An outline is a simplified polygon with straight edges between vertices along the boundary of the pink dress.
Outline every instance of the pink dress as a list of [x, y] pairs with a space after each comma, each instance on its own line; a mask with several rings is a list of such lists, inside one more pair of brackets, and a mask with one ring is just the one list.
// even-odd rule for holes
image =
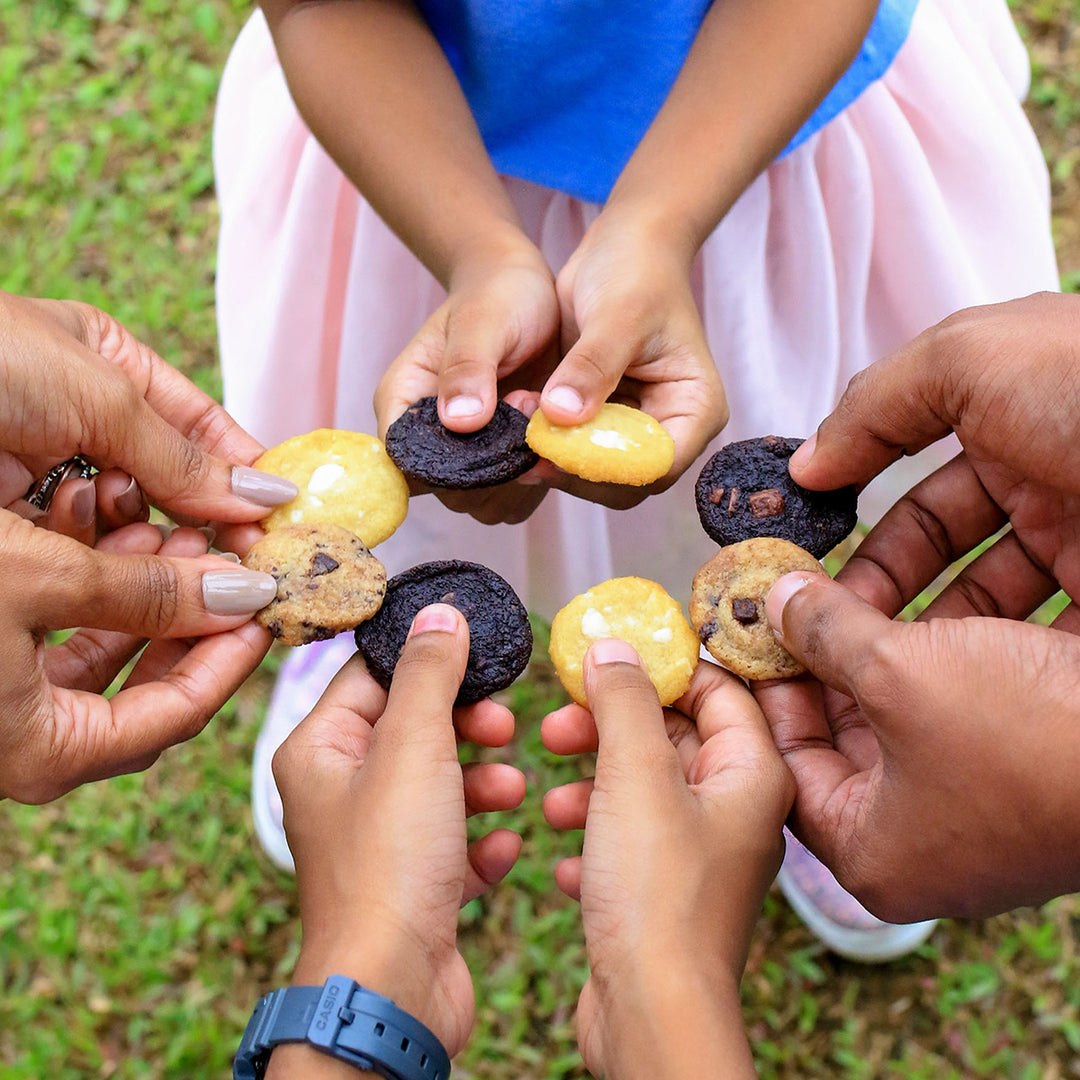
[[[1050, 230], [1048, 177], [1039, 146], [1019, 104], [1029, 83], [1028, 59], [1003, 0], [921, 0], [905, 44], [886, 73], [841, 114], [754, 181], [707, 241], [696, 264], [697, 298], [710, 345], [728, 395], [732, 418], [716, 444], [765, 434], [808, 435], [833, 406], [851, 375], [957, 309], [1058, 287]], [[372, 396], [381, 374], [444, 296], [439, 285], [369, 207], [308, 131], [291, 101], [264, 19], [257, 12], [240, 34], [224, 74], [217, 110], [214, 151], [221, 220], [217, 294], [226, 407], [267, 446], [323, 425], [376, 433]], [[576, 593], [614, 575], [652, 577], [685, 602], [693, 574], [715, 549], [698, 525], [692, 492], [696, 465], [673, 488], [629, 511], [610, 511], [554, 491], [523, 525], [488, 527], [444, 508], [432, 495], [413, 499], [407, 521], [377, 552], [391, 574], [428, 558], [461, 557], [486, 563], [510, 580], [530, 608], [548, 617]], [[505, 180], [522, 220], [557, 273], [600, 207], [524, 181]], [[867, 520], [953, 450], [939, 447], [886, 473], [864, 495], [860, 507]]]

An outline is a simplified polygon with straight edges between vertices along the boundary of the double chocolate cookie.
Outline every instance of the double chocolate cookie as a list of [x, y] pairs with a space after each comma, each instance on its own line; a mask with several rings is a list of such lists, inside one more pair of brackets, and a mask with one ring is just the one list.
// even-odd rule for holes
[[468, 663], [456, 704], [473, 703], [509, 685], [526, 668], [532, 649], [532, 634], [526, 609], [510, 585], [502, 577], [483, 565], [466, 561], [444, 560], [421, 564], [396, 575], [387, 585], [386, 597], [378, 613], [356, 629], [356, 645], [365, 658], [370, 673], [383, 687], [388, 689], [415, 614], [434, 602], [452, 605], [460, 611], [468, 623], [470, 638]]
[[525, 443], [525, 433], [528, 421], [524, 414], [500, 399], [490, 422], [476, 432], [458, 433], [444, 427], [438, 415], [436, 397], [430, 396], [415, 402], [388, 428], [385, 440], [387, 452], [403, 473], [432, 487], [465, 490], [499, 485], [520, 476], [537, 463], [539, 457]]
[[788, 472], [788, 460], [803, 440], [769, 435], [762, 438], [730, 443], [712, 456], [701, 470], [695, 489], [697, 509], [703, 529], [718, 545], [728, 545], [753, 537], [776, 537], [792, 542], [820, 559], [852, 532], [857, 522], [857, 500], [854, 486], [826, 492], [811, 491], [796, 484]]

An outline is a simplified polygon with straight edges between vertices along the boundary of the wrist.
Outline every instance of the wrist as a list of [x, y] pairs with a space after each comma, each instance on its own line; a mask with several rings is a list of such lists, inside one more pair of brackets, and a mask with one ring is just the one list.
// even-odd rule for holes
[[586, 241], [591, 244], [601, 241], [604, 236], [619, 237], [622, 244], [629, 244], [647, 254], [649, 266], [658, 261], [679, 272], [689, 275], [691, 266], [708, 232], [698, 234], [686, 214], [666, 201], [659, 201], [649, 193], [620, 195], [617, 184], [608, 202], [586, 233]]
[[460, 290], [470, 283], [510, 268], [532, 269], [551, 278], [551, 271], [539, 250], [514, 222], [499, 222], [479, 231], [471, 232], [458, 240], [449, 259], [445, 284], [448, 291]]

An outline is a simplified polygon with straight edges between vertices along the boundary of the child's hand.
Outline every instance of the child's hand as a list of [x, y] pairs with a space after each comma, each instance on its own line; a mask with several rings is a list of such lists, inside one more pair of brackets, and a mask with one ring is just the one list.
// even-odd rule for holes
[[[392, 999], [431, 1028], [452, 1056], [462, 1048], [473, 1024], [474, 1000], [470, 974], [456, 946], [458, 908], [507, 874], [520, 850], [520, 837], [505, 829], [496, 830], [467, 846], [466, 815], [515, 807], [525, 795], [523, 774], [507, 764], [459, 765], [454, 733], [483, 745], [504, 745], [513, 734], [513, 716], [489, 699], [455, 710], [453, 706], [469, 653], [467, 625], [456, 608], [435, 604], [417, 614], [388, 696], [366, 672], [358, 655], [345, 664], [313, 711], [275, 755], [274, 772], [282, 795], [286, 833], [295, 858], [303, 933], [302, 949], [293, 978], [294, 984], [321, 984], [329, 974], [343, 974]], [[302, 1065], [300, 1054], [319, 1055], [303, 1046], [276, 1049], [268, 1076], [279, 1061]]]
[[[595, 778], [549, 791], [544, 804], [546, 818], [558, 829], [585, 828], [582, 857], [564, 860], [556, 869], [557, 884], [570, 896], [580, 898], [591, 972], [578, 1008], [579, 1041], [586, 1064], [595, 1075], [626, 1076], [690, 1075], [701, 1068], [673, 1072], [672, 1039], [663, 1037], [667, 1017], [680, 1030], [706, 1039], [728, 1032], [730, 1053], [710, 1060], [744, 1061], [748, 1077], [754, 1075], [739, 1019], [737, 993], [755, 920], [783, 856], [782, 826], [794, 796], [794, 782], [772, 742], [766, 721], [742, 682], [710, 663], [700, 663], [688, 693], [665, 714], [633, 648], [610, 638], [593, 645], [586, 659], [586, 687], [593, 713], [573, 704], [547, 716], [542, 729], [546, 747], [561, 754], [598, 750]], [[694, 1022], [704, 1012], [710, 1023]]]
[[560, 304], [563, 359], [544, 387], [540, 402], [546, 416], [556, 424], [574, 424], [588, 419], [616, 392], [660, 421], [675, 441], [675, 460], [667, 476], [651, 487], [636, 489], [589, 484], [564, 474], [548, 479], [552, 485], [612, 506], [627, 506], [674, 483], [726, 423], [728, 416], [725, 395], [709, 349], [690, 284], [690, 259], [634, 221], [601, 213], [555, 281]]
[[[559, 313], [552, 275], [538, 250], [523, 239], [513, 251], [465, 264], [456, 269], [446, 300], [430, 317], [390, 367], [376, 390], [374, 401], [380, 437], [415, 400], [437, 394], [440, 419], [448, 429], [464, 433], [480, 429], [492, 418], [502, 385], [503, 392], [522, 386], [537, 392], [557, 359]], [[515, 482], [466, 493], [435, 489], [439, 498], [452, 510], [468, 513], [484, 523], [525, 521], [546, 494], [546, 485]], [[506, 400], [517, 408], [525, 394], [512, 392]], [[414, 484], [414, 492], [433, 490]]]

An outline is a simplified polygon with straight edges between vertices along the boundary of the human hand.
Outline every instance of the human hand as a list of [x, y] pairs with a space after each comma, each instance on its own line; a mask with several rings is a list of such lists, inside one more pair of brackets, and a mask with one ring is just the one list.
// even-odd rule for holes
[[673, 484], [727, 422], [728, 412], [723, 388], [708, 347], [691, 286], [692, 254], [653, 234], [631, 214], [602, 211], [555, 280], [560, 305], [563, 360], [544, 386], [539, 405], [552, 423], [568, 425], [586, 421], [613, 395], [648, 412], [664, 426], [675, 442], [674, 463], [666, 476], [654, 484], [641, 488], [587, 482], [549, 466], [542, 474], [550, 485], [613, 507], [627, 507]]
[[[243, 569], [206, 553], [207, 539], [199, 530], [179, 529], [164, 542], [157, 526], [137, 523], [103, 536], [95, 550], [69, 537], [42, 530], [8, 511], [0, 510], [0, 557], [4, 590], [0, 635], [0, 796], [33, 803], [48, 802], [85, 781], [147, 768], [166, 747], [197, 734], [256, 666], [271, 642], [270, 634], [249, 620], [275, 593], [273, 577]], [[102, 694], [149, 638], [149, 644], [118, 692], [106, 699]], [[60, 644], [45, 645], [47, 631], [83, 627]]]
[[[509, 404], [520, 409], [531, 396], [522, 387], [538, 390], [547, 371], [553, 366], [558, 340], [558, 307], [551, 272], [534, 246], [523, 237], [513, 248], [463, 262], [456, 268], [446, 300], [431, 316], [390, 367], [377, 388], [374, 401], [380, 436], [414, 401], [437, 394], [440, 419], [449, 430], [465, 433], [480, 429], [492, 418], [501, 389]], [[470, 514], [484, 523], [525, 521], [546, 494], [546, 486], [520, 479], [496, 487], [465, 492], [428, 488], [413, 481], [414, 494], [430, 490], [451, 510]]]
[[[105, 313], [83, 303], [29, 299], [0, 292], [0, 505], [91, 544], [100, 531], [147, 517], [147, 499], [183, 523], [219, 522], [220, 544], [242, 551], [262, 533], [254, 524], [270, 507], [295, 495], [293, 484], [249, 468], [263, 448], [234, 422], [223, 409]], [[54, 464], [78, 453], [103, 470], [95, 480], [70, 479], [57, 492], [47, 517], [37, 514], [21, 499], [32, 483]]]
[[783, 855], [782, 829], [795, 786], [772, 742], [764, 718], [742, 682], [707, 661], [700, 663], [687, 694], [671, 709], [663, 710], [634, 650], [624, 642], [608, 638], [593, 645], [586, 657], [585, 681], [592, 712], [571, 704], [545, 718], [542, 730], [545, 746], [560, 755], [598, 750], [595, 779], [557, 787], [545, 797], [544, 814], [556, 829], [585, 828], [582, 856], [561, 861], [555, 872], [561, 890], [580, 900], [591, 972], [577, 1010], [579, 1046], [587, 1066], [597, 1076], [686, 1076], [702, 1072], [702, 1060], [725, 1061], [725, 1075], [756, 1076], [743, 1030], [737, 997], [752, 930]]
[[1080, 660], [1080, 617], [1070, 604], [1051, 628], [1021, 622], [1057, 585], [1026, 557], [1014, 533], [1008, 533], [964, 569], [913, 624], [890, 620], [998, 516], [962, 456], [921, 484], [874, 528], [833, 583], [819, 574], [808, 580], [795, 573], [780, 579], [767, 598], [766, 613], [788, 649], [822, 682], [806, 679], [756, 684], [755, 691], [798, 786], [792, 823], [795, 832], [866, 907], [885, 920], [904, 922], [939, 916], [981, 916], [1080, 889], [1080, 815], [1074, 795], [1080, 748], [1074, 732], [1080, 719], [1074, 673]]
[[[335, 678], [314, 710], [275, 754], [274, 773], [282, 795], [286, 833], [295, 858], [303, 929], [302, 949], [293, 978], [295, 984], [321, 984], [329, 974], [345, 974], [391, 999], [430, 1027], [451, 1056], [463, 1047], [474, 1021], [474, 1000], [470, 974], [455, 944], [459, 907], [502, 878], [516, 861], [521, 839], [508, 829], [497, 829], [467, 846], [466, 815], [513, 808], [524, 796], [524, 777], [515, 767], [498, 763], [459, 766], [455, 735], [486, 746], [503, 746], [513, 735], [513, 716], [488, 698], [467, 707], [453, 708], [468, 655], [468, 630], [462, 615], [449, 605], [432, 605], [417, 614], [388, 695], [368, 675], [359, 656], [352, 658]], [[276, 1049], [270, 1070], [295, 1065], [301, 1076], [307, 1047]]]

